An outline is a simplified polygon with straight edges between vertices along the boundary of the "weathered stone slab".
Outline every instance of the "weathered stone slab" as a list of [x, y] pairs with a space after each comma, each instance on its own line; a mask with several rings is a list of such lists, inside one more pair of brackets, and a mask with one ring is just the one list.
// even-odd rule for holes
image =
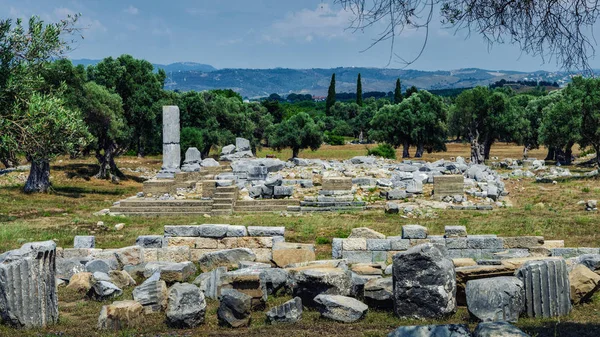
[[184, 283], [177, 283], [171, 287], [169, 291], [167, 311], [166, 312], [166, 322], [168, 326], [178, 328], [194, 328], [205, 322], [206, 302], [203, 294], [198, 287], [192, 284]]
[[276, 227], [256, 226], [248, 226], [247, 231], [248, 229], [248, 235], [250, 236], [263, 237], [284, 236], [285, 232], [285, 227]]
[[577, 264], [569, 274], [570, 288], [570, 295], [573, 303], [577, 304], [588, 301], [600, 288], [600, 276], [589, 269], [589, 268], [582, 264]]
[[473, 337], [530, 337], [530, 336], [511, 324], [506, 322], [482, 322], [478, 324], [473, 333]]
[[426, 239], [427, 237], [428, 231], [426, 227], [418, 225], [403, 225], [402, 228], [402, 238], [405, 239]]
[[382, 234], [371, 229], [366, 227], [360, 227], [358, 228], [354, 228], [351, 230], [351, 234], [347, 237], [350, 238], [355, 238], [374, 239], [385, 239], [386, 237]]
[[164, 310], [166, 308], [168, 296], [166, 282], [160, 279], [160, 272], [157, 272], [133, 290], [133, 298], [142, 305], [147, 313], [159, 312]]
[[365, 316], [368, 310], [368, 306], [361, 302], [353, 298], [345, 296], [335, 295], [320, 294], [313, 299], [318, 305], [318, 309], [322, 316], [339, 322], [350, 323], [358, 321]]
[[445, 226], [445, 233], [444, 237], [447, 238], [463, 237], [467, 237], [467, 233], [466, 228], [465, 226]]
[[524, 292], [523, 282], [515, 277], [498, 277], [494, 278], [467, 281], [466, 292], [467, 307], [471, 315], [481, 321], [501, 321], [516, 322], [521, 314], [525, 309]]
[[202, 255], [198, 262], [200, 267], [204, 271], [208, 271], [213, 269], [217, 267], [224, 266], [230, 268], [238, 268], [238, 261], [256, 261], [256, 256], [252, 250], [245, 248], [236, 248], [234, 249], [227, 249], [214, 252], [210, 252]]
[[220, 304], [217, 312], [217, 316], [220, 324], [234, 328], [237, 328], [249, 325], [251, 317], [250, 318], [251, 302], [252, 297], [233, 289], [223, 289], [219, 298]]
[[264, 310], [266, 304], [267, 296], [268, 295], [266, 285], [260, 277], [262, 270], [260, 269], [244, 268], [246, 269], [240, 269], [228, 272], [223, 275], [221, 281], [221, 293], [223, 289], [234, 289], [252, 297], [251, 301], [253, 310]]
[[463, 195], [464, 193], [464, 175], [438, 175], [433, 177], [433, 192], [436, 198], [442, 198], [446, 196]]
[[227, 267], [219, 267], [207, 272], [203, 273], [198, 276], [193, 282], [193, 284], [197, 285], [206, 297], [214, 300], [218, 299], [219, 294], [219, 290], [221, 285], [223, 275], [227, 272]]
[[322, 267], [300, 267], [298, 268], [292, 268], [288, 269], [293, 285], [293, 295], [302, 298], [302, 303], [306, 306], [315, 306], [314, 299], [317, 295], [322, 294], [342, 295], [346, 296], [351, 294], [352, 288], [351, 272], [340, 268]]
[[160, 235], [143, 235], [138, 237], [136, 240], [136, 245], [145, 248], [162, 248], [163, 243], [163, 239], [164, 237]]
[[380, 278], [369, 280], [364, 286], [364, 298], [367, 305], [371, 307], [382, 309], [389, 309], [393, 308], [393, 279], [389, 277], [385, 278]]
[[56, 244], [52, 241], [25, 243], [20, 249], [9, 251], [0, 255], [0, 316], [5, 323], [16, 327], [33, 328], [43, 327], [58, 322], [58, 300], [56, 290], [55, 260], [56, 256]]
[[329, 177], [327, 178], [323, 178], [322, 180], [322, 184], [321, 189], [324, 190], [330, 191], [341, 190], [348, 190], [348, 191], [352, 189], [352, 178], [340, 177]]
[[75, 236], [74, 239], [74, 248], [95, 248], [95, 236]]
[[272, 253], [272, 260], [276, 265], [280, 267], [284, 267], [291, 264], [312, 261], [316, 259], [314, 245], [310, 244], [289, 243], [285, 242], [278, 242], [273, 246]]
[[97, 326], [99, 330], [111, 330], [116, 331], [124, 329], [130, 329], [138, 327], [142, 325], [144, 321], [144, 314], [142, 305], [135, 301], [127, 300], [125, 301], [116, 301], [109, 305], [105, 305], [102, 307]]
[[301, 299], [298, 297], [293, 298], [293, 299], [286, 302], [281, 305], [275, 307], [266, 312], [266, 316], [267, 322], [272, 324], [277, 323], [293, 323], [297, 322], [301, 319], [303, 308]]
[[394, 311], [399, 317], [422, 318], [437, 318], [446, 316], [456, 312], [456, 276], [453, 263], [434, 244], [424, 244], [396, 254], [393, 259], [394, 305]]

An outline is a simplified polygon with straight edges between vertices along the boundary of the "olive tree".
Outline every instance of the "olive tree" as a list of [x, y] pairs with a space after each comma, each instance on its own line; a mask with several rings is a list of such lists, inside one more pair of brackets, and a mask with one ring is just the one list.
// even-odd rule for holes
[[308, 148], [314, 151], [318, 149], [323, 142], [323, 133], [310, 116], [304, 112], [300, 112], [278, 124], [272, 126], [269, 134], [269, 142], [270, 146], [279, 151], [284, 148], [292, 148], [292, 158], [298, 157], [300, 150]]

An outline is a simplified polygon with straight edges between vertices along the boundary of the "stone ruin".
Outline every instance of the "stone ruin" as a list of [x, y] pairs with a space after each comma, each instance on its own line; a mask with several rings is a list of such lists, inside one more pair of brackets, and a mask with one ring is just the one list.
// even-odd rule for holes
[[[171, 328], [192, 328], [205, 323], [206, 301], [219, 301], [219, 308], [216, 314], [221, 325], [235, 328], [249, 326], [252, 312], [263, 311], [269, 323], [293, 323], [301, 320], [304, 309], [318, 311], [323, 318], [348, 324], [363, 319], [370, 309], [392, 311], [400, 318], [440, 319], [454, 314], [458, 306], [466, 306], [472, 318], [480, 323], [472, 335], [466, 325], [402, 326], [391, 332], [389, 336], [420, 336], [424, 333], [450, 333], [454, 336], [487, 336], [490, 330], [527, 336], [512, 325], [521, 317], [548, 318], [568, 315], [574, 305], [588, 301], [600, 287], [600, 248], [565, 248], [562, 240], [546, 240], [541, 236], [499, 237], [492, 235], [468, 235], [465, 226], [446, 226], [444, 235], [430, 235], [427, 227], [405, 224], [398, 236], [387, 236], [367, 228], [354, 228], [349, 238], [333, 238], [331, 260], [316, 260], [314, 245], [286, 242], [284, 227], [236, 226], [221, 224], [164, 226], [164, 235], [140, 235], [133, 246], [116, 249], [98, 249], [92, 236], [75, 237], [74, 248], [56, 248], [53, 242], [30, 243], [0, 256], [0, 314], [4, 322], [17, 327], [34, 328], [57, 322], [58, 314], [56, 286], [61, 285], [91, 300], [116, 300], [102, 307], [98, 317], [98, 330], [117, 330], [142, 326], [148, 313], [165, 314], [165, 324]], [[269, 307], [267, 298], [289, 294], [293, 298], [279, 306]], [[122, 299], [124, 288], [133, 287], [133, 299]]]
[[436, 209], [475, 210], [491, 210], [495, 207], [507, 207], [511, 206], [503, 180], [510, 178], [508, 174], [499, 174], [489, 166], [468, 164], [461, 156], [451, 161], [441, 160], [431, 163], [418, 160], [406, 160], [399, 162], [368, 156], [358, 156], [345, 161], [294, 158], [284, 162], [275, 158], [256, 158], [247, 139], [237, 137], [235, 143], [223, 147], [218, 161], [212, 158], [202, 158], [197, 148], [187, 148], [183, 164], [180, 168], [179, 127], [179, 109], [175, 106], [164, 106], [163, 111], [163, 167], [155, 178], [144, 182], [144, 190], [135, 196], [116, 202], [113, 207], [98, 214], [157, 215], [188, 214], [193, 215], [229, 215], [240, 212], [274, 212], [293, 214], [312, 212], [378, 210], [411, 218], [434, 217]]

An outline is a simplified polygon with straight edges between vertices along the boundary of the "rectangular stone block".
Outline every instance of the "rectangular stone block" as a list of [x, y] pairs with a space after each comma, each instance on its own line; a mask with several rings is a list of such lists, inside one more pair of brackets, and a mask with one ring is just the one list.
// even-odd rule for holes
[[255, 226], [248, 226], [247, 228], [249, 237], [250, 236], [261, 237], [284, 236], [285, 232], [285, 227], [277, 227]]
[[167, 237], [166, 239], [168, 247], [175, 247], [186, 246], [190, 248], [195, 248], [196, 237]]
[[433, 193], [435, 197], [440, 199], [446, 196], [463, 195], [464, 193], [464, 175], [438, 175], [433, 177]]
[[518, 237], [503, 237], [504, 243], [504, 248], [526, 248], [541, 247], [544, 243], [544, 238], [541, 236], [520, 236]]
[[467, 247], [467, 238], [459, 237], [455, 237], [457, 238], [447, 238], [446, 241], [446, 246], [447, 248], [452, 250], [457, 249], [466, 249]]
[[599, 249], [597, 248], [582, 247], [578, 247], [577, 250], [578, 255], [589, 254], [599, 254]]
[[163, 242], [165, 238], [163, 236], [159, 235], [142, 235], [137, 237], [136, 241], [136, 245], [137, 245], [144, 248], [161, 248], [163, 244]]
[[[252, 249], [259, 248], [273, 248], [273, 241], [272, 237], [233, 237], [231, 238], [224, 238], [219, 241], [218, 248], [222, 249], [243, 248], [248, 248]], [[201, 248], [200, 246], [196, 248]]]
[[375, 263], [379, 263], [381, 262], [386, 263], [387, 259], [388, 251], [372, 251], [372, 262]]
[[95, 237], [93, 236], [75, 236], [74, 239], [74, 248], [95, 248]]
[[542, 247], [550, 249], [553, 248], [564, 248], [564, 240], [545, 240], [543, 245]]
[[386, 251], [391, 250], [391, 240], [387, 239], [367, 239], [367, 250], [376, 251]]
[[402, 228], [402, 238], [407, 239], [423, 239], [427, 238], [428, 231], [426, 227], [418, 225], [403, 225]]
[[412, 247], [423, 244], [427, 243], [431, 243], [432, 242], [428, 239], [409, 239], [410, 243], [411, 247]]
[[343, 239], [341, 238], [333, 238], [332, 243], [332, 259], [340, 259], [342, 256], [342, 247]]
[[113, 250], [114, 256], [118, 261], [119, 265], [123, 266], [128, 265], [137, 265], [143, 262], [142, 248], [138, 246], [131, 246]]
[[190, 249], [190, 261], [195, 262], [199, 261], [199, 260], [203, 255], [207, 253], [211, 253], [220, 250], [218, 249]]
[[266, 248], [254, 248], [256, 249], [252, 249], [252, 250], [256, 256], [256, 261], [259, 262], [266, 263], [270, 263], [273, 257], [273, 253], [272, 249]]
[[476, 237], [468, 236], [467, 239], [467, 248], [472, 249], [500, 249], [504, 248], [504, 243], [502, 238], [494, 237]]
[[147, 262], [145, 263], [152, 262], [157, 262], [158, 260], [158, 249], [160, 248], [143, 248], [142, 250], [143, 262]]
[[198, 236], [202, 237], [215, 238], [224, 238], [227, 234], [229, 225], [225, 224], [201, 224], [203, 225], [197, 226], [197, 230]]
[[347, 262], [351, 264], [354, 263], [371, 263], [372, 261], [372, 252], [368, 251], [350, 251], [344, 250], [342, 253], [342, 258], [347, 260]]
[[181, 262], [190, 261], [190, 248], [187, 246], [182, 246], [178, 247], [170, 247], [162, 248], [158, 249], [158, 261], [175, 262]]
[[344, 239], [342, 243], [342, 247], [344, 251], [348, 250], [349, 251], [362, 251], [367, 249], [367, 243], [366, 239], [362, 238], [347, 238], [349, 239]]
[[190, 248], [201, 249], [217, 249], [218, 247], [218, 243], [219, 243], [218, 239], [210, 238], [205, 238], [201, 237], [199, 238], [194, 238], [194, 247], [190, 246]]
[[352, 188], [352, 178], [340, 177], [330, 177], [328, 178], [323, 178], [322, 181], [322, 190], [329, 190], [327, 191], [336, 190], [351, 190]]
[[198, 226], [192, 225], [187, 225], [177, 226], [166, 225], [164, 228], [164, 237], [195, 237], [199, 236], [198, 231]]
[[[459, 257], [466, 258], [471, 258], [475, 260], [478, 260], [482, 258], [482, 254], [481, 249], [462, 249], [461, 251], [460, 249], [461, 256]], [[451, 251], [450, 249], [449, 252]]]
[[465, 226], [445, 226], [445, 237], [447, 238], [460, 237], [467, 237], [467, 233], [466, 228]]
[[409, 239], [403, 239], [400, 237], [387, 237], [390, 241], [390, 249], [394, 251], [400, 251], [409, 249], [411, 247]]
[[247, 230], [245, 226], [237, 225], [229, 225], [227, 232], [227, 237], [241, 237], [246, 236], [248, 235]]
[[201, 182], [202, 188], [202, 197], [205, 198], [212, 198], [216, 192], [216, 180], [205, 180]]
[[429, 235], [427, 239], [425, 240], [429, 240], [430, 243], [438, 245], [444, 246], [446, 245], [445, 242], [446, 239], [442, 236], [433, 235]]

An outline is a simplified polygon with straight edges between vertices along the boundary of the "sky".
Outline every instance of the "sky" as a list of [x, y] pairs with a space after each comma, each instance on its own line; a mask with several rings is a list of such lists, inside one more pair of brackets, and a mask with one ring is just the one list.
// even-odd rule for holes
[[[363, 52], [382, 29], [381, 25], [359, 33], [349, 29], [352, 14], [330, 0], [175, 0], [168, 1], [138, 0], [0, 0], [0, 18], [25, 18], [36, 15], [49, 22], [55, 22], [71, 14], [82, 13], [78, 24], [84, 38], [77, 41], [68, 57], [74, 59], [99, 59], [127, 54], [155, 63], [194, 62], [209, 64], [217, 68], [323, 68], [346, 67], [380, 67], [401, 68], [406, 65], [394, 58], [389, 66], [390, 44], [380, 44]], [[480, 36], [444, 28], [439, 23], [439, 18], [434, 18], [427, 46], [422, 56], [407, 69], [424, 70], [449, 70], [474, 67], [495, 70], [517, 70], [522, 71], [557, 70], [554, 60], [544, 63], [542, 59], [523, 54], [516, 45], [495, 45], [490, 48]], [[396, 40], [394, 52], [409, 60], [419, 53], [425, 35], [425, 31], [406, 31]], [[592, 68], [600, 68], [600, 59], [596, 58], [590, 61]]]

